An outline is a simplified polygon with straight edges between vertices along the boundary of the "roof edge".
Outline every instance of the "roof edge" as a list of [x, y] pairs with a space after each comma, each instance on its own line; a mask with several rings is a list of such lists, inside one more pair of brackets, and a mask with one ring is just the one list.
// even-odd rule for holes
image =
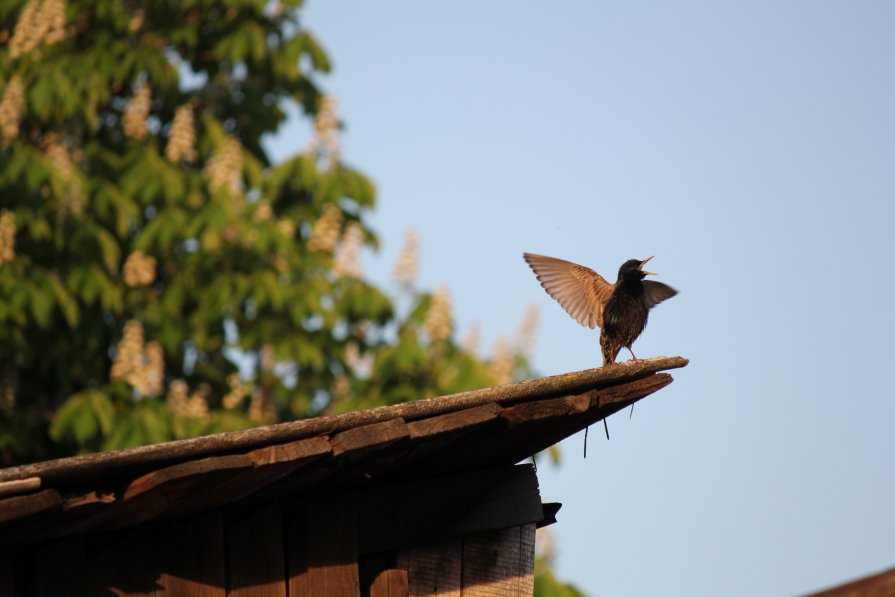
[[58, 481], [88, 466], [95, 471], [106, 471], [126, 466], [172, 462], [195, 457], [218, 455], [335, 432], [397, 418], [410, 421], [491, 403], [506, 405], [534, 399], [573, 394], [635, 380], [666, 370], [684, 367], [689, 363], [688, 358], [677, 357], [658, 357], [614, 366], [591, 369], [534, 379], [527, 381], [358, 411], [281, 423], [271, 425], [113, 451], [81, 455], [0, 469], [0, 482], [37, 477], [52, 478]]

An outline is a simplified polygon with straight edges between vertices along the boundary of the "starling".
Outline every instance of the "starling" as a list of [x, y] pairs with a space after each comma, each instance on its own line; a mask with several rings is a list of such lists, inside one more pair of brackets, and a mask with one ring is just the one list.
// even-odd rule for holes
[[642, 260], [630, 259], [620, 267], [616, 284], [611, 284], [590, 268], [563, 260], [525, 252], [523, 256], [548, 294], [559, 302], [566, 312], [582, 325], [592, 328], [599, 326], [601, 330], [600, 341], [604, 365], [613, 365], [620, 349], [626, 346], [635, 361], [639, 360], [631, 349], [631, 345], [643, 330], [647, 322], [649, 310], [657, 304], [677, 294], [676, 290], [662, 283], [643, 280], [646, 275], [656, 275], [642, 268], [652, 257]]

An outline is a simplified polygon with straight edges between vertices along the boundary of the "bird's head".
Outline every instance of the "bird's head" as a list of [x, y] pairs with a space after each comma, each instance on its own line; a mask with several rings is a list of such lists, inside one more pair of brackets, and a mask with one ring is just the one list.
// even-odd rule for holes
[[644, 260], [631, 259], [627, 261], [620, 267], [618, 276], [620, 281], [625, 280], [641, 280], [648, 275], [656, 275], [652, 272], [650, 272], [643, 269], [645, 264], [651, 260], [654, 257], [652, 256]]

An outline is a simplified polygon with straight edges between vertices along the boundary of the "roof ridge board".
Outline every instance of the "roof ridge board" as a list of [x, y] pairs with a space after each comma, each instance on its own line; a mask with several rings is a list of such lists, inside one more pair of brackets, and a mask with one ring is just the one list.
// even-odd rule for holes
[[400, 418], [408, 422], [490, 403], [511, 404], [536, 399], [576, 393], [626, 382], [662, 371], [687, 366], [688, 359], [679, 357], [656, 357], [618, 366], [597, 368], [544, 377], [512, 384], [475, 390], [364, 410], [281, 423], [260, 427], [113, 451], [81, 455], [0, 469], [0, 482], [37, 476], [55, 483], [76, 479], [81, 480], [86, 469], [97, 475], [105, 471], [135, 465], [162, 465], [199, 457], [232, 453], [324, 434], [329, 434], [369, 424]]

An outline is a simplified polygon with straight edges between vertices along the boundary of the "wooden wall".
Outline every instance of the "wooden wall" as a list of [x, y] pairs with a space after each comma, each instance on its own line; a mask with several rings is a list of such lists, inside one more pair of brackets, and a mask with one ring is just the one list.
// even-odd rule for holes
[[438, 483], [420, 481], [412, 487], [397, 485], [364, 492], [349, 492], [291, 506], [278, 502], [210, 512], [188, 518], [159, 522], [116, 533], [70, 537], [28, 547], [0, 548], [0, 597], [52, 597], [105, 595], [222, 597], [228, 595], [243, 597], [348, 596], [380, 597], [416, 595], [507, 596], [532, 595], [535, 527], [541, 513], [539, 495], [527, 491], [534, 473], [523, 467], [510, 467], [488, 478], [506, 478], [476, 491], [474, 474], [459, 486], [453, 478], [449, 485], [467, 492], [467, 499], [456, 500], [447, 489], [436, 495]]

